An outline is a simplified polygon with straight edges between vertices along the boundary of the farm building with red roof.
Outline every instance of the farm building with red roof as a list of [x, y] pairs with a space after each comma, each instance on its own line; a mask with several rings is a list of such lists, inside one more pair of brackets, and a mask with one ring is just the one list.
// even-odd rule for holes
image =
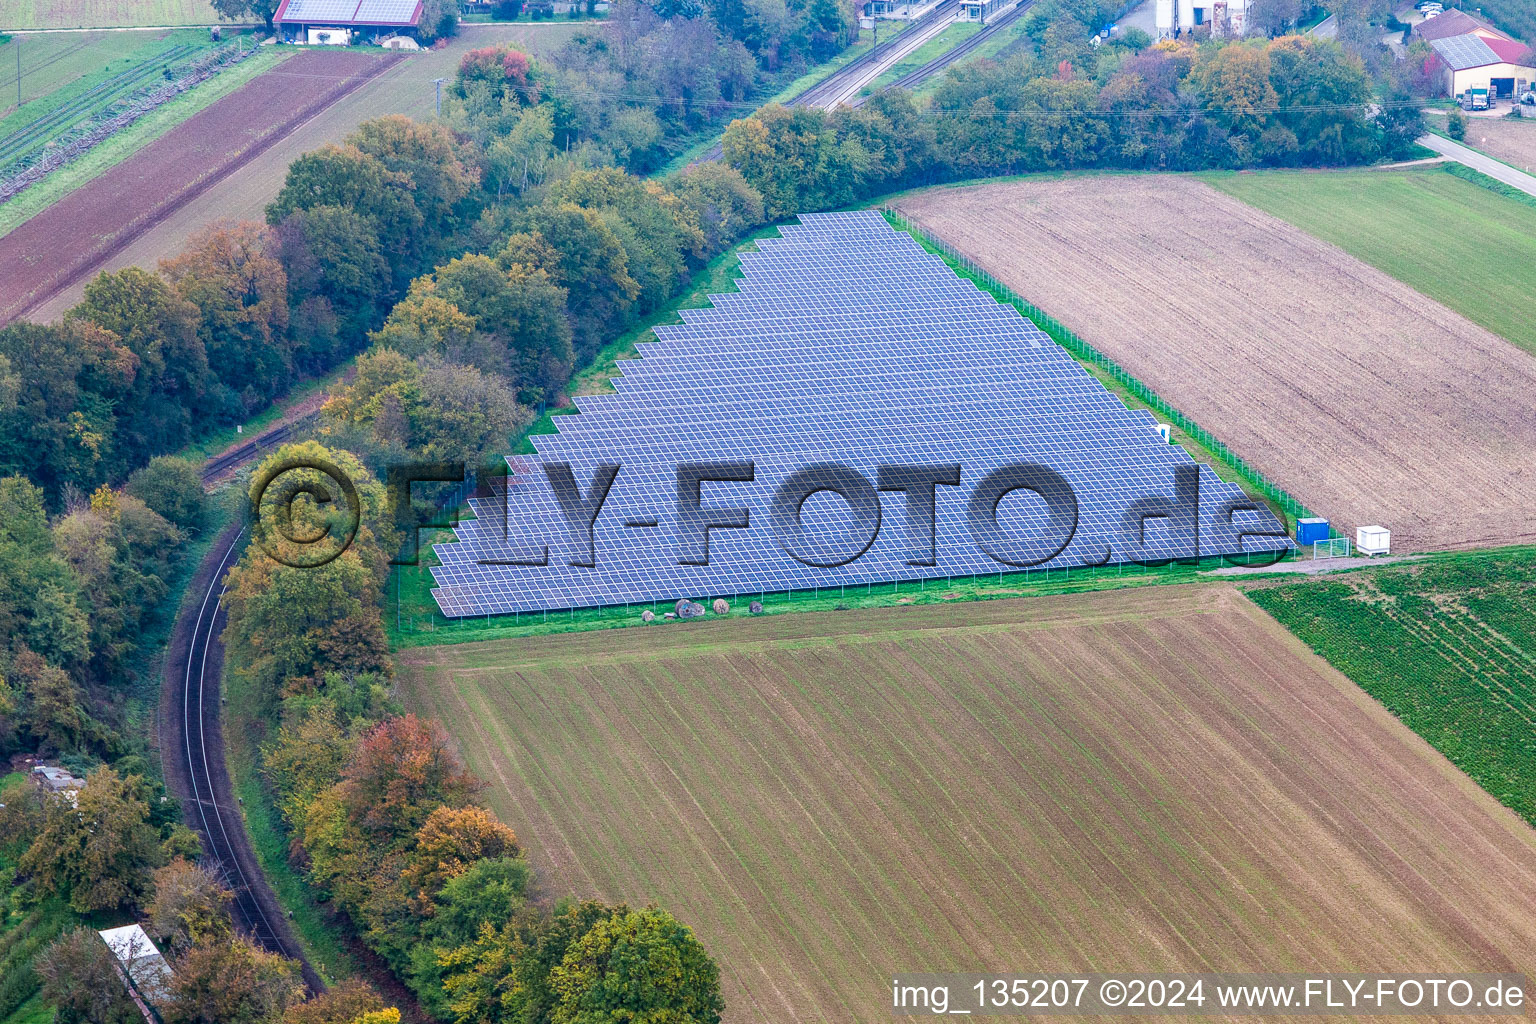
[[412, 33], [420, 23], [423, 10], [422, 0], [283, 0], [272, 18], [279, 41], [293, 43], [344, 45], [356, 41], [376, 41], [384, 37]]

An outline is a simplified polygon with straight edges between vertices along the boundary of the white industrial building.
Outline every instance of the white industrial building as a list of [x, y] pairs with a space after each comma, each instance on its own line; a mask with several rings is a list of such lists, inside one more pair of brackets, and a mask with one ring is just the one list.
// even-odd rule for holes
[[1155, 0], [1155, 22], [1159, 38], [1166, 38], [1188, 33], [1198, 27], [1207, 26], [1214, 37], [1245, 35], [1248, 0]]

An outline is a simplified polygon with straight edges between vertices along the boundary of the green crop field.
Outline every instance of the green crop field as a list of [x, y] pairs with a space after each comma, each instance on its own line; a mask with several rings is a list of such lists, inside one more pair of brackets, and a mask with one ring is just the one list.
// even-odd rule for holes
[[213, 24], [222, 20], [207, 0], [9, 0], [0, 9], [0, 32], [16, 29], [27, 30], [171, 26]]
[[1181, 586], [1062, 597], [669, 624], [628, 630], [403, 651], [398, 678], [405, 705], [442, 721], [470, 766], [490, 784], [483, 798], [516, 830], [546, 893], [663, 905], [693, 927], [720, 963], [728, 1022], [889, 1021], [890, 972], [927, 970], [1283, 970], [1320, 962], [1344, 971], [1410, 963], [1536, 970], [1536, 834], [1230, 586]]
[[[1536, 209], [1457, 177], [1437, 167], [1391, 171], [1283, 171], [1203, 175], [1204, 180], [1240, 200], [1287, 221], [1363, 260], [1528, 351], [1536, 355], [1536, 317], [1531, 316], [1532, 296], [1536, 294]], [[1327, 290], [1333, 283], [1320, 278], [1316, 287]]]
[[[0, 45], [0, 118], [0, 137], [14, 130], [18, 96], [17, 81], [19, 56], [23, 124], [126, 67], [126, 62], [141, 60], [180, 42], [208, 42], [208, 34], [201, 30], [190, 30], [117, 32], [113, 31], [67, 32], [14, 35]], [[46, 98], [51, 101], [44, 105], [36, 102]]]
[[1493, 795], [1536, 825], [1536, 614], [1536, 547], [1451, 556], [1323, 581], [1255, 591], [1251, 598], [1384, 705]]

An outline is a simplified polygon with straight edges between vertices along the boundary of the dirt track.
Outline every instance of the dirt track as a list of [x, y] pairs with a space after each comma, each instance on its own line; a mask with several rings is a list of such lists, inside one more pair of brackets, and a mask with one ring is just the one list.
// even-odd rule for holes
[[1183, 176], [1097, 176], [934, 190], [904, 198], [901, 210], [1097, 346], [1297, 497], [1352, 535], [1355, 526], [1379, 523], [1392, 529], [1395, 550], [1426, 550], [1536, 541], [1536, 358], [1327, 243]]
[[256, 78], [0, 238], [0, 325], [27, 314], [58, 292], [85, 277], [144, 232], [269, 147], [320, 110], [340, 99], [397, 60], [397, 56], [364, 56], [343, 52], [304, 52]]
[[695, 929], [720, 963], [728, 1022], [890, 1021], [890, 972], [1105, 970], [1536, 970], [1536, 833], [1232, 587], [1184, 586], [956, 605], [789, 615], [403, 650], [399, 682], [408, 707], [440, 718], [490, 788], [485, 799], [516, 829], [549, 892], [662, 905]]

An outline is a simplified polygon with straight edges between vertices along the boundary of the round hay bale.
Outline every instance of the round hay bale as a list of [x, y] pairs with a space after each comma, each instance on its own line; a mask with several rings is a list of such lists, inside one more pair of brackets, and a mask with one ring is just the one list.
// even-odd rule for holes
[[701, 603], [695, 602], [690, 605], [690, 617], [698, 617], [705, 614], [705, 606]]
[[728, 613], [730, 606], [728, 602], [722, 598], [717, 598], [713, 601], [712, 608], [715, 615], [722, 615]]
[[675, 603], [674, 612], [678, 617], [686, 617], [691, 604], [691, 599], [680, 599]]
[[655, 617], [654, 613], [648, 609], [641, 612], [641, 618], [642, 622], [649, 623], [654, 621]]
[[749, 606], [749, 614], [756, 615], [762, 614], [764, 610], [763, 605], [760, 601], [752, 601]]

